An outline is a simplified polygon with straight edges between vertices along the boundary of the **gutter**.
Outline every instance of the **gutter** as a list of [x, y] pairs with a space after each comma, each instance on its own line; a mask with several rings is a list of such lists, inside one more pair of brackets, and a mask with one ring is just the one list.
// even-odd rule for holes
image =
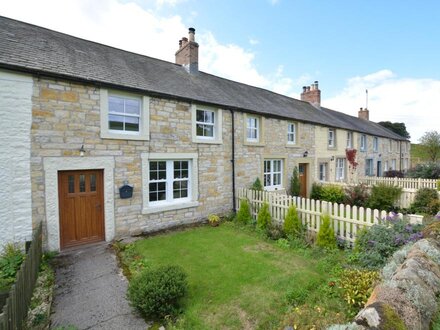
[[230, 109], [231, 117], [231, 123], [232, 127], [231, 128], [232, 132], [231, 141], [231, 155], [232, 175], [232, 196], [233, 200], [232, 202], [233, 208], [233, 212], [236, 213], [236, 198], [235, 193], [236, 189], [235, 184], [235, 119], [234, 110]]

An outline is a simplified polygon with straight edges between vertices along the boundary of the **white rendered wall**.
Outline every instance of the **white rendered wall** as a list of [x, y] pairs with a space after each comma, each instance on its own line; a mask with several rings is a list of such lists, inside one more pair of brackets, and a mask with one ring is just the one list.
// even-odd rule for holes
[[15, 74], [0, 70], [0, 249], [6, 242], [19, 242], [31, 239], [32, 231], [31, 186], [30, 163], [30, 153], [31, 149], [30, 136], [32, 121], [32, 105], [31, 101], [33, 86], [33, 81], [31, 76]]

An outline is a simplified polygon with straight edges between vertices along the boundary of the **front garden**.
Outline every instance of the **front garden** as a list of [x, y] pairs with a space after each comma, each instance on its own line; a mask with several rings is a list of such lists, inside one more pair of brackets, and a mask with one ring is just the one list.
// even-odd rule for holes
[[338, 245], [328, 217], [324, 216], [319, 231], [315, 237], [309, 235], [301, 223], [294, 207], [289, 208], [283, 227], [274, 224], [266, 206], [261, 207], [257, 218], [253, 220], [244, 200], [233, 222], [226, 221], [216, 228], [206, 226], [154, 236], [125, 245], [117, 245], [125, 273], [130, 278], [129, 297], [147, 320], [155, 320], [171, 329], [275, 329], [289, 327], [296, 329], [323, 329], [331, 324], [346, 323], [362, 308], [380, 277], [380, 271], [389, 257], [404, 244], [414, 242], [421, 238], [422, 225], [411, 225], [393, 215], [383, 219], [369, 230], [360, 232], [355, 250]]

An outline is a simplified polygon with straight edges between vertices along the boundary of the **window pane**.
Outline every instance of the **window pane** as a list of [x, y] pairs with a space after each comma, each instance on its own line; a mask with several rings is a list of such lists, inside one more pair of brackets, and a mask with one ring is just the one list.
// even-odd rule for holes
[[75, 192], [74, 189], [74, 177], [73, 175], [69, 175], [68, 178], [68, 191], [69, 193], [73, 193]]
[[215, 136], [214, 135], [214, 126], [210, 125], [211, 126], [205, 125], [204, 130], [204, 136], [211, 137]]
[[273, 184], [276, 185], [280, 185], [281, 183], [281, 174], [274, 174], [273, 178], [274, 182]]
[[196, 115], [196, 121], [199, 122], [204, 122], [204, 111], [202, 110], [197, 110]]
[[264, 174], [264, 186], [269, 186], [271, 185], [270, 174]]
[[124, 100], [121, 98], [113, 96], [109, 96], [109, 113], [124, 113]]
[[196, 132], [197, 136], [204, 136], [203, 133], [204, 135], [203, 130], [203, 126], [205, 126], [201, 124], [197, 124], [196, 127]]
[[125, 102], [125, 113], [139, 115], [140, 113], [140, 101], [138, 100], [126, 99]]
[[139, 131], [139, 118], [137, 117], [125, 117], [125, 130], [128, 131]]
[[214, 112], [210, 111], [205, 111], [204, 114], [205, 114], [205, 118], [204, 118], [206, 123], [214, 123]]
[[80, 192], [85, 192], [86, 188], [85, 183], [85, 174], [84, 176], [83, 174], [79, 176], [79, 180]]
[[95, 174], [91, 174], [90, 177], [90, 191], [96, 191], [96, 176]]
[[114, 130], [123, 130], [124, 126], [124, 116], [109, 115], [109, 129]]

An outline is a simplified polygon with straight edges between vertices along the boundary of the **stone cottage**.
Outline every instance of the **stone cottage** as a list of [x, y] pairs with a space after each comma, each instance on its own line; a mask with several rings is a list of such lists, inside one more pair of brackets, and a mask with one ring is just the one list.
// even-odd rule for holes
[[[388, 156], [383, 147], [389, 144], [396, 150], [409, 143], [404, 138], [368, 120], [350, 116], [320, 106], [320, 93], [317, 83], [305, 88], [300, 100], [198, 71], [198, 45], [195, 40], [195, 30], [190, 28], [188, 37], [180, 40], [175, 64], [92, 42], [0, 16], [0, 133], [2, 137], [0, 219], [0, 242], [28, 239], [34, 225], [43, 221], [47, 249], [56, 250], [131, 234], [149, 231], [204, 220], [210, 213], [225, 214], [235, 208], [234, 193], [237, 188], [247, 187], [259, 176], [267, 190], [286, 189], [294, 166], [299, 166], [305, 196], [314, 180], [343, 180], [345, 171], [345, 135], [351, 132], [354, 146], [373, 143], [373, 150], [366, 149], [363, 162], [373, 159], [373, 169]], [[379, 150], [373, 151], [376, 137]], [[396, 152], [395, 157], [399, 163], [402, 158]]]

